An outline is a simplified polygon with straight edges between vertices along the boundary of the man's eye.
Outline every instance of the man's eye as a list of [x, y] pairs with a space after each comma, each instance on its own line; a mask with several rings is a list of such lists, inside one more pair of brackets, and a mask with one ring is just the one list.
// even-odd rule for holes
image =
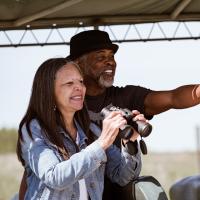
[[108, 60], [114, 60], [114, 55], [112, 55], [108, 57]]
[[112, 55], [107, 57], [105, 56], [101, 56], [97, 57], [98, 62], [99, 61], [110, 60], [114, 60], [114, 55]]
[[105, 59], [105, 57], [104, 56], [100, 56], [96, 58], [98, 59], [96, 60], [101, 61]]

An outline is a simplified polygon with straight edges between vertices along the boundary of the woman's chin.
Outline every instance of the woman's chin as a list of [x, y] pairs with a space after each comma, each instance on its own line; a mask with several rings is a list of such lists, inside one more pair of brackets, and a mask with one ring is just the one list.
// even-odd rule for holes
[[83, 108], [83, 104], [78, 104], [80, 105], [75, 105], [73, 106], [76, 112], [77, 111], [78, 111], [82, 109]]

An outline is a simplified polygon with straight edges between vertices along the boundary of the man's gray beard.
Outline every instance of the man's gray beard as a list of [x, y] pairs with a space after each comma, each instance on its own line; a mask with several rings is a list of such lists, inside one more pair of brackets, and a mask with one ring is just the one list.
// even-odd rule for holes
[[105, 80], [101, 75], [99, 78], [99, 81], [98, 82], [101, 87], [106, 87], [107, 88], [112, 86], [114, 81], [114, 79], [113, 79], [110, 81]]

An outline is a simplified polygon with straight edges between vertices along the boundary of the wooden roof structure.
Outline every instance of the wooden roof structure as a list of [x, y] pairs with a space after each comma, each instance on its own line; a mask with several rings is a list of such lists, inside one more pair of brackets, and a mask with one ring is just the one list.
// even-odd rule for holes
[[[22, 41], [27, 31], [31, 31], [31, 33], [35, 39], [34, 43], [24, 45], [46, 45], [48, 42], [38, 42], [39, 40], [33, 32], [33, 30], [44, 29], [74, 28], [89, 27], [96, 29], [102, 26], [125, 25], [134, 25], [156, 23], [175, 22], [181, 23], [190, 22], [200, 22], [200, 0], [0, 0], [0, 38], [2, 31], [4, 38], [5, 36], [10, 44], [6, 44], [0, 45], [1, 47], [14, 46], [18, 46], [22, 45]], [[179, 24], [175, 29], [172, 37], [165, 34], [164, 29], [158, 24], [161, 33], [162, 31], [163, 38], [143, 38], [137, 29], [135, 28], [138, 35], [138, 39], [132, 39], [126, 40], [125, 35], [122, 39], [114, 38], [115, 42], [131, 41], [166, 40], [173, 40], [179, 27]], [[14, 43], [8, 33], [8, 31], [25, 30], [18, 42]], [[200, 39], [200, 33], [196, 33], [195, 37], [185, 23], [184, 25], [187, 33], [187, 37], [185, 36], [179, 37], [182, 39]], [[59, 30], [56, 31], [61, 35], [62, 42], [56, 42], [53, 44], [68, 44], [68, 41], [65, 41], [66, 36], [62, 36]], [[153, 24], [149, 34], [150, 36], [155, 24]], [[129, 31], [130, 27], [128, 27], [127, 32]], [[0, 44], [1, 44], [1, 37], [0, 39]], [[48, 35], [46, 41], [49, 37]]]
[[48, 28], [56, 24], [57, 27], [67, 27], [90, 26], [111, 25], [130, 24], [167, 21], [200, 21], [200, 0], [125, 0], [51, 0], [0, 0], [0, 29], [7, 30], [25, 29], [27, 25], [33, 29], [38, 28]]

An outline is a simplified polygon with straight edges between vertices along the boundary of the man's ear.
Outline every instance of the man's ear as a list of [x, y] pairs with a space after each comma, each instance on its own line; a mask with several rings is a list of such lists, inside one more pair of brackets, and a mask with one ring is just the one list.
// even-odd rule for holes
[[83, 61], [82, 62], [81, 58], [78, 58], [73, 61], [82, 69]]
[[78, 58], [73, 61], [74, 62], [79, 65], [80, 63], [79, 59]]
[[78, 58], [73, 61], [79, 66], [82, 71], [83, 69], [84, 64], [82, 59], [80, 58]]

